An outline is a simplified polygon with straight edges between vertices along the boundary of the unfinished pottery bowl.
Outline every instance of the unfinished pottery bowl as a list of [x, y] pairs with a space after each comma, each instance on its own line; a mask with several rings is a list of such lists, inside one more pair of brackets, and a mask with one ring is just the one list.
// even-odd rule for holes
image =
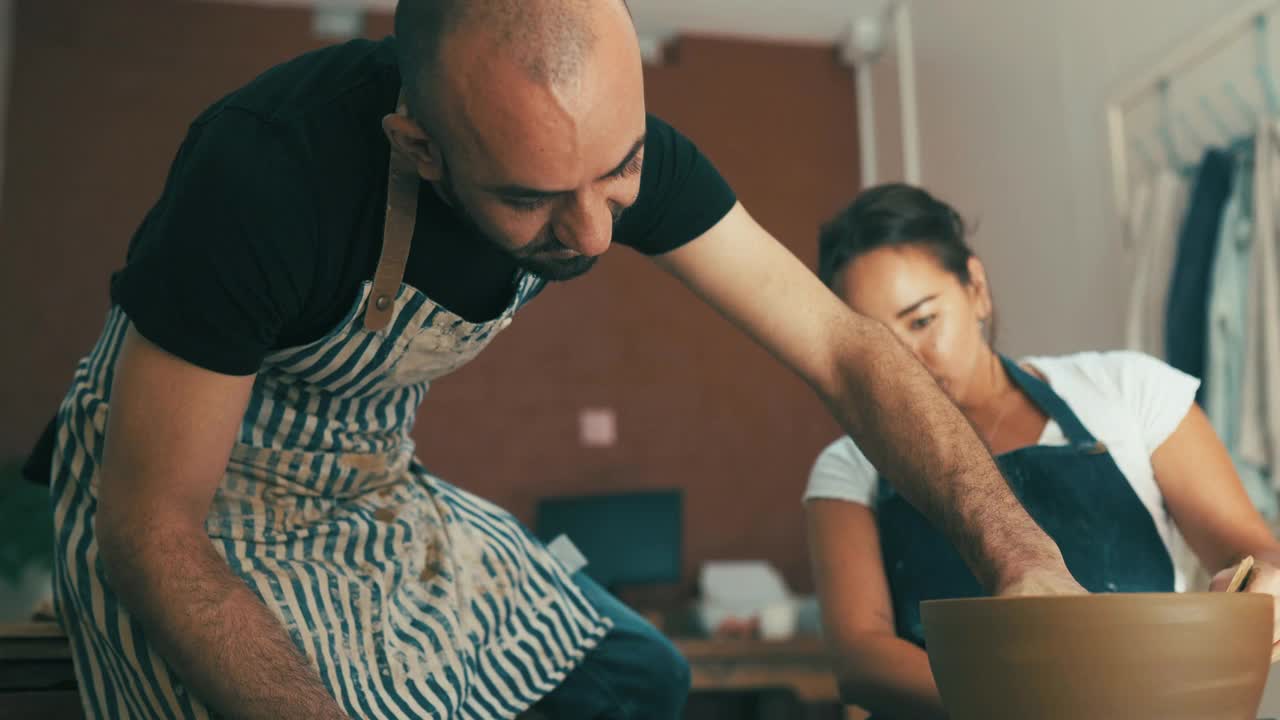
[[1271, 596], [1251, 593], [1152, 593], [1013, 598], [979, 598], [926, 601], [921, 606], [929, 659], [942, 699], [952, 720], [1147, 720], [1255, 720], [1270, 666], [1273, 613]]

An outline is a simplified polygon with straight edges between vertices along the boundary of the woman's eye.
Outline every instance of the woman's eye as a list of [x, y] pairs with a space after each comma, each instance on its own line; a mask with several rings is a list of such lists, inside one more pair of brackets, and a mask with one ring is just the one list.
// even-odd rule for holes
[[914, 331], [922, 330], [929, 326], [936, 318], [936, 314], [916, 318], [911, 321], [910, 328]]

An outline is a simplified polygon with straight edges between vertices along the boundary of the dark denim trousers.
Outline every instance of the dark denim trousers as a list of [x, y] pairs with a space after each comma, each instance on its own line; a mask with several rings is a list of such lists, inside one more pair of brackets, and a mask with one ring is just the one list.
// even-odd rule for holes
[[681, 717], [690, 686], [690, 671], [687, 661], [661, 632], [580, 571], [573, 577], [597, 611], [614, 621], [612, 630], [554, 690], [535, 705], [534, 710], [548, 718], [582, 720], [674, 720]]

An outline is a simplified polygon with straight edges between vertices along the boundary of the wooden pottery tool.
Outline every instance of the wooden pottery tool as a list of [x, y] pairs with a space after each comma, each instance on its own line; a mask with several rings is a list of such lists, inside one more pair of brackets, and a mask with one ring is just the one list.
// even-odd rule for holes
[[1255, 561], [1252, 555], [1244, 557], [1239, 564], [1225, 592], [1238, 592], [1245, 586], [1252, 572]]

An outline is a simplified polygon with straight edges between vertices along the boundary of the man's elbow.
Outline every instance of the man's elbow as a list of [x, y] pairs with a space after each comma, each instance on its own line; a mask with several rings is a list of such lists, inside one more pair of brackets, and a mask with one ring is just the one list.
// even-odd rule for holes
[[883, 351], [898, 341], [891, 331], [879, 322], [853, 312], [847, 312], [832, 327], [824, 352], [815, 359], [812, 381], [817, 391], [827, 403], [848, 408], [850, 401], [866, 389], [869, 383], [878, 382], [877, 367], [884, 367]]
[[116, 510], [111, 502], [100, 502], [94, 525], [99, 559], [108, 578], [117, 591], [127, 593], [129, 582], [144, 573], [147, 557], [145, 544], [139, 542], [140, 528], [133, 527], [129, 513]]
[[[187, 544], [184, 539], [193, 536], [195, 532], [189, 525], [167, 513], [142, 511], [137, 505], [126, 500], [113, 502], [100, 502], [95, 522], [95, 533], [100, 561], [109, 582], [125, 599], [139, 596], [160, 569], [165, 557]], [[203, 528], [198, 528], [201, 539], [205, 538]]]

